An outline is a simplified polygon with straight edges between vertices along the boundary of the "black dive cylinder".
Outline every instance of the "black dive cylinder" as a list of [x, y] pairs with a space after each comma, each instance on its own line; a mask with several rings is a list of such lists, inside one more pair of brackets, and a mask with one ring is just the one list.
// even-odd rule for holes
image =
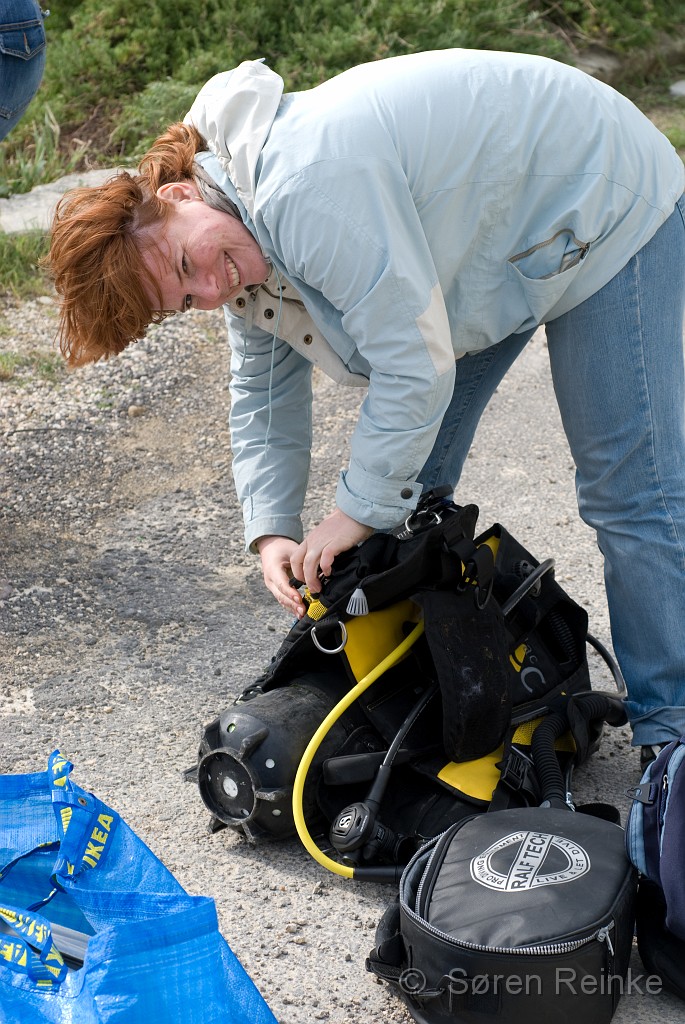
[[[284, 838], [295, 833], [292, 811], [292, 791], [296, 772], [309, 740], [343, 693], [337, 695], [329, 677], [310, 672], [288, 686], [257, 694], [246, 702], [236, 702], [205, 728], [199, 754], [196, 779], [201, 797], [214, 818], [209, 828], [215, 830], [225, 824], [253, 841], [262, 837]], [[310, 769], [304, 795], [304, 811], [310, 821], [317, 816], [316, 791], [324, 760], [340, 748], [353, 727], [350, 715], [335, 723], [319, 749]]]

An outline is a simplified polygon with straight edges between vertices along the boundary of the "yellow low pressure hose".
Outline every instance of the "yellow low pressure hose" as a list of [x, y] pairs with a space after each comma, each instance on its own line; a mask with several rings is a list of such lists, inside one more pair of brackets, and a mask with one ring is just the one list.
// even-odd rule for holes
[[388, 655], [353, 687], [329, 713], [318, 727], [305, 750], [297, 771], [293, 786], [292, 808], [295, 825], [300, 840], [312, 857], [323, 866], [334, 873], [349, 878], [354, 878], [355, 869], [351, 866], [341, 864], [329, 857], [320, 850], [310, 835], [304, 818], [303, 805], [303, 796], [306, 777], [314, 757], [329, 730], [359, 696], [403, 657], [424, 632], [424, 624], [422, 619], [407, 637]]

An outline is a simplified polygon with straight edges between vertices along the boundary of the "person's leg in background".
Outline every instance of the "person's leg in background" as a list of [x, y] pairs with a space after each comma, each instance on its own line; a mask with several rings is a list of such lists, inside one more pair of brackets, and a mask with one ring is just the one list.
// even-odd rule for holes
[[605, 563], [605, 577], [614, 649], [628, 687], [627, 707], [635, 746], [660, 745], [685, 733], [685, 375], [683, 349], [683, 314], [685, 306], [685, 199], [681, 199], [675, 211], [657, 233], [612, 281], [579, 307], [546, 325], [553, 380], [565, 430], [575, 462], [578, 502], [582, 519], [595, 529]]
[[512, 335], [498, 344], [457, 360], [454, 391], [431, 453], [418, 477], [424, 493], [438, 486], [446, 485], [454, 489], [458, 482], [479, 422], [487, 404], [506, 373], [533, 335], [534, 331]]
[[22, 117], [42, 80], [46, 56], [45, 45], [44, 15], [36, 0], [0, 0], [0, 141], [6, 136]]

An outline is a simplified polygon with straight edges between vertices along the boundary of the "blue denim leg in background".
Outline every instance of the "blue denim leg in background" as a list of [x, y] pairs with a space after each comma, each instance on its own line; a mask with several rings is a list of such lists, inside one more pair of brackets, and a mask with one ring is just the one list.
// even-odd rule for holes
[[575, 461], [578, 502], [582, 518], [595, 529], [605, 561], [605, 577], [614, 648], [628, 686], [628, 710], [636, 746], [663, 742], [685, 734], [685, 377], [683, 353], [683, 314], [685, 306], [685, 198], [681, 199], [675, 211], [657, 233], [612, 281], [580, 306], [546, 325], [553, 381], [565, 429]]
[[456, 375], [452, 399], [444, 417], [432, 451], [418, 477], [424, 491], [446, 484], [455, 489], [459, 479], [479, 422], [486, 406], [504, 376], [533, 335], [534, 331], [512, 335], [503, 341], [471, 355], [467, 355], [457, 360], [455, 365]]
[[42, 80], [46, 55], [45, 48], [46, 44], [42, 10], [36, 0], [0, 0], [0, 140], [4, 138], [22, 117]]

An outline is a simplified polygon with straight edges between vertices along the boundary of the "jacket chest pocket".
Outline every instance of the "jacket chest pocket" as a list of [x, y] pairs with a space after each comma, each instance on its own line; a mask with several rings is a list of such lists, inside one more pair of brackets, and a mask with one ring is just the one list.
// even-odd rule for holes
[[510, 279], [517, 283], [523, 292], [535, 323], [541, 323], [546, 313], [559, 301], [565, 291], [574, 280], [590, 248], [590, 243], [579, 240], [571, 229], [564, 228], [542, 241], [509, 258], [507, 272]]

